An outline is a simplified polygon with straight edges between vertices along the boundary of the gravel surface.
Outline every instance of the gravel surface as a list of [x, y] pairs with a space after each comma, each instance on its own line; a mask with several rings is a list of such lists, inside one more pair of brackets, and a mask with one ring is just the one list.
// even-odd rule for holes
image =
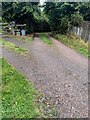
[[[2, 50], [2, 56], [8, 60], [17, 70], [21, 72], [34, 84], [36, 88], [44, 94], [45, 98], [42, 99], [41, 102], [45, 100], [47, 103], [47, 109], [45, 114], [49, 114], [49, 107], [52, 105], [52, 108], [54, 112], [54, 117], [65, 118], [72, 118], [70, 117], [77, 118], [83, 118], [88, 117], [88, 59], [75, 52], [75, 51], [67, 47], [61, 43], [52, 38], [51, 39], [54, 43], [50, 46], [49, 46], [41, 41], [39, 37], [35, 37], [33, 41], [29, 43], [20, 40], [16, 40], [9, 38], [6, 37], [5, 39], [14, 43], [20, 46], [28, 49], [28, 55], [26, 56], [19, 55], [4, 48]], [[51, 98], [52, 104], [50, 105], [48, 102], [48, 98]]]

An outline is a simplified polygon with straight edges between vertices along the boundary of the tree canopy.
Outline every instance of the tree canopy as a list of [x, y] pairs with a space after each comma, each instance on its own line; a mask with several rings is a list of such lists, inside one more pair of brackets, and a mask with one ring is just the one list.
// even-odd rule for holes
[[[35, 32], [57, 31], [64, 34], [71, 29], [72, 26], [79, 26], [83, 20], [88, 21], [90, 21], [90, 3], [86, 3], [72, 2], [47, 2], [42, 6], [40, 6], [39, 2], [3, 2], [2, 5], [2, 15], [3, 21], [8, 22], [15, 21], [17, 23], [22, 23], [27, 24], [27, 29], [28, 33]], [[41, 7], [43, 7], [43, 10], [41, 10]]]

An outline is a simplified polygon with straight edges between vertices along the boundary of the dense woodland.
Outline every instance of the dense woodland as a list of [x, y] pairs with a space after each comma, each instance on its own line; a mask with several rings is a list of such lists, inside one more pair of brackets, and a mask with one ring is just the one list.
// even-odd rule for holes
[[11, 23], [9, 22], [14, 21], [19, 24], [27, 24], [26, 29], [27, 29], [27, 33], [38, 32], [43, 32], [56, 31], [63, 34], [67, 33], [72, 27], [73, 26], [79, 26], [82, 22], [83, 21], [90, 21], [90, 3], [68, 2], [56, 2], [58, 3], [50, 2], [46, 2], [42, 7], [39, 2], [31, 2], [33, 3], [25, 2], [19, 2], [21, 3], [15, 2], [3, 2], [2, 5], [2, 17], [4, 22], [6, 22]]

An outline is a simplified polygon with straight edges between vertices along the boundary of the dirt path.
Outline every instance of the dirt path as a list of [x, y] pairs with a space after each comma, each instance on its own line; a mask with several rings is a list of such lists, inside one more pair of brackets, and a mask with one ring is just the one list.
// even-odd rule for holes
[[18, 55], [3, 48], [2, 54], [4, 58], [5, 58], [18, 70], [28, 77], [29, 80], [32, 81], [38, 90], [45, 94], [46, 97], [50, 96], [53, 102], [53, 106], [55, 106], [58, 112], [59, 113], [55, 116], [58, 117], [65, 117], [63, 118], [78, 117], [82, 118], [88, 116], [88, 63], [87, 59], [78, 54], [74, 51], [68, 48], [62, 44], [61, 43], [57, 43], [57, 41], [53, 41], [53, 45], [51, 47], [45, 44], [37, 37], [36, 36], [34, 40], [32, 43], [28, 44], [29, 43], [24, 43], [23, 41], [15, 40], [7, 38], [6, 39], [13, 42], [22, 47], [24, 47], [28, 49], [29, 53], [29, 55], [25, 57], [20, 55]]

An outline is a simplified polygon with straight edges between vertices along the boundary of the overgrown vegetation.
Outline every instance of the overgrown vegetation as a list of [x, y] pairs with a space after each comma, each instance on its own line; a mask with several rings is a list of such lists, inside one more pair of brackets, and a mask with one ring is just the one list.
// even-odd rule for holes
[[86, 56], [90, 56], [90, 53], [88, 53], [88, 43], [87, 43], [83, 40], [82, 40], [78, 37], [74, 35], [68, 35], [56, 34], [52, 34], [52, 36], [63, 43], [67, 46], [73, 49], [82, 54]]
[[3, 21], [11, 23], [9, 22], [14, 21], [17, 23], [15, 24], [27, 24], [26, 29], [28, 30], [25, 32], [29, 33], [32, 33], [36, 31], [36, 32], [45, 31], [49, 30], [49, 24], [47, 18], [45, 16], [41, 16], [43, 15], [41, 12], [40, 5], [39, 7], [39, 2], [3, 2], [2, 5], [2, 12], [3, 10], [2, 18], [3, 16]]
[[3, 106], [2, 111], [2, 117], [5, 118], [31, 118], [42, 117], [42, 115], [37, 107], [36, 103], [35, 102], [36, 98], [37, 98], [39, 93], [34, 89], [33, 85], [29, 82], [27, 80], [23, 75], [15, 70], [12, 66], [8, 64], [6, 60], [0, 58], [0, 64], [2, 61], [2, 73], [1, 72], [0, 70], [0, 74], [2, 74], [2, 103]]
[[48, 44], [52, 44], [52, 42], [45, 33], [40, 33], [39, 35], [42, 41], [43, 41]]
[[[2, 17], [4, 22], [9, 22], [14, 21], [19, 24], [27, 24], [27, 33], [38, 32], [42, 32], [57, 31], [64, 34], [73, 26], [79, 26], [83, 20], [90, 21], [90, 1], [89, 3], [87, 2], [47, 2], [42, 5], [44, 6], [41, 6], [39, 2], [7, 2], [3, 2], [2, 5], [2, 13], [3, 11]], [[41, 9], [42, 7], [42, 11]]]
[[7, 41], [4, 40], [4, 39], [0, 39], [0, 42], [2, 40], [2, 45], [6, 47], [6, 48], [16, 52], [20, 54], [24, 54], [23, 55], [27, 54], [27, 49], [23, 48], [22, 48], [11, 42]]
[[44, 11], [46, 15], [49, 20], [51, 31], [58, 31], [59, 33], [66, 34], [72, 27], [73, 26], [79, 26], [82, 22], [84, 19], [85, 12], [83, 16], [81, 9], [82, 9], [83, 6], [83, 10], [84, 9], [83, 5], [87, 6], [86, 12], [88, 15], [87, 14], [88, 18], [90, 18], [88, 13], [89, 13], [88, 9], [90, 8], [90, 4], [86, 3], [72, 2], [57, 2], [59, 3], [51, 2], [47, 2], [45, 6]]

